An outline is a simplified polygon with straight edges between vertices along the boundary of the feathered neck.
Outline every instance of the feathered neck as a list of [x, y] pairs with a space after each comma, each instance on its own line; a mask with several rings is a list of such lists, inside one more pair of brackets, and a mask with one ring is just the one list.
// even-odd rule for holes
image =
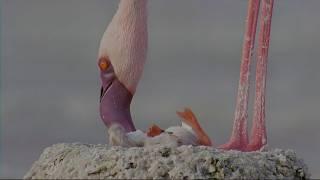
[[133, 11], [144, 11], [146, 10], [147, 0], [120, 0], [118, 12], [119, 11], [125, 10], [124, 11], [129, 13]]
[[115, 73], [121, 83], [122, 83], [129, 89], [132, 94], [134, 94], [138, 83], [143, 72], [143, 69], [146, 58], [148, 42], [147, 19], [147, 0], [120, 0], [119, 6], [117, 11], [107, 29], [101, 41], [99, 53], [99, 58], [104, 56], [109, 58], [114, 68]]
[[137, 85], [140, 79], [143, 72], [143, 69], [146, 58], [148, 40], [147, 33], [147, 0], [121, 0], [117, 11], [114, 19], [117, 29], [118, 33], [115, 33], [121, 46], [118, 47], [120, 50], [123, 56], [119, 62], [115, 62], [115, 71], [120, 81], [134, 94]]

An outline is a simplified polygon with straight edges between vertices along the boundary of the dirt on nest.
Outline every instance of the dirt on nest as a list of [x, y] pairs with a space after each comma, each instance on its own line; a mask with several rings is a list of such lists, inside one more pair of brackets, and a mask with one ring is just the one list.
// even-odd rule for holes
[[170, 147], [166, 146], [138, 147], [125, 148], [121, 147], [104, 145], [94, 145], [75, 143], [70, 144], [62, 143], [51, 146], [45, 149], [38, 160], [37, 160], [23, 178], [28, 179], [101, 179], [105, 178], [112, 179], [126, 179], [130, 178], [143, 179], [159, 179], [163, 178], [178, 179], [194, 179], [215, 178], [240, 179], [238, 178], [251, 179], [277, 179], [282, 178], [297, 179], [310, 178], [307, 167], [302, 160], [297, 157], [294, 151], [277, 149], [267, 150], [255, 152], [224, 151], [209, 147], [199, 146], [190, 146]]

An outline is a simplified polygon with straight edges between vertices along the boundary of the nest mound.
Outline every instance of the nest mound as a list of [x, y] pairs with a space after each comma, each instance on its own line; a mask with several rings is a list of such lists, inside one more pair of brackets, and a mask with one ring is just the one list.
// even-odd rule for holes
[[45, 149], [38, 160], [34, 164], [24, 177], [26, 179], [101, 179], [105, 178], [112, 179], [126, 179], [130, 178], [141, 179], [159, 179], [163, 178], [168, 179], [194, 179], [215, 178], [240, 179], [238, 178], [251, 179], [274, 179], [285, 178], [296, 179], [309, 178], [307, 167], [302, 160], [297, 157], [294, 151], [290, 150], [273, 149], [265, 151], [253, 152], [225, 151], [203, 146], [190, 146], [170, 147], [166, 146], [138, 147], [125, 148], [121, 147], [104, 145], [94, 145], [75, 143], [70, 144], [63, 143], [52, 146]]

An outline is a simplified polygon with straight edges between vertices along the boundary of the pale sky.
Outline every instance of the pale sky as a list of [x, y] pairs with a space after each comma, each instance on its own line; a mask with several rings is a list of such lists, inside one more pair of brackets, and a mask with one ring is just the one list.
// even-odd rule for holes
[[[64, 1], [44, 0], [1, 0], [1, 40], [2, 45], [1, 64], [1, 111], [1, 177], [20, 178], [26, 173], [45, 147], [62, 142], [106, 143], [105, 127], [99, 118], [98, 103], [100, 85], [96, 63], [99, 41], [107, 25], [116, 11], [118, 0], [68, 0]], [[179, 119], [174, 112], [187, 106], [192, 108], [204, 128], [217, 145], [227, 142], [231, 132], [239, 73], [242, 39], [247, 0], [150, 0], [148, 5], [149, 11], [149, 52], [144, 72], [132, 104], [132, 115], [137, 128], [144, 130], [154, 122], [163, 127], [179, 124]], [[304, 158], [314, 176], [320, 178], [320, 142], [320, 117], [319, 112], [320, 108], [320, 50], [320, 19], [320, 0], [282, 0], [275, 3], [270, 45], [267, 90], [267, 122], [269, 146], [295, 150], [300, 158]]]

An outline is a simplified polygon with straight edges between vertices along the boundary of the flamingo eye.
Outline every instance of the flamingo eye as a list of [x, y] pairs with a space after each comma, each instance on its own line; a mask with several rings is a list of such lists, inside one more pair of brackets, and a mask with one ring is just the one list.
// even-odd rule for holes
[[105, 58], [101, 58], [98, 65], [99, 65], [99, 68], [103, 71], [105, 71], [110, 65], [110, 61], [109, 61]]

